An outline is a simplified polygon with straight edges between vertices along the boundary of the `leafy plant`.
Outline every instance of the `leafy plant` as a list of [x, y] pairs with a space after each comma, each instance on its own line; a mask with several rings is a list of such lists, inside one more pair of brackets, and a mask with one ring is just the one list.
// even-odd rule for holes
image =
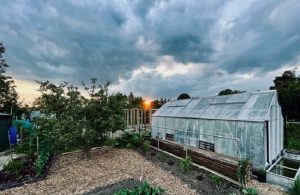
[[220, 176], [214, 174], [210, 174], [210, 178], [213, 183], [218, 187], [221, 188], [225, 182]]
[[149, 140], [147, 140], [143, 142], [143, 148], [145, 152], [146, 150], [146, 152], [150, 150], [150, 144], [151, 144]]
[[165, 194], [165, 192], [166, 190], [159, 187], [152, 187], [146, 180], [144, 183], [139, 185], [133, 189], [122, 189], [113, 194], [116, 195], [161, 195]]
[[300, 176], [298, 176], [295, 181], [295, 182], [292, 187], [293, 188], [289, 189], [288, 193], [290, 194], [288, 195], [299, 195], [300, 193]]
[[241, 159], [238, 163], [238, 170], [237, 174], [240, 182], [241, 183], [243, 188], [247, 187], [246, 186], [247, 181], [250, 179], [251, 175], [251, 164], [250, 160], [246, 159], [242, 160]]
[[49, 146], [47, 142], [45, 141], [41, 143], [39, 150], [38, 156], [34, 164], [37, 175], [37, 177], [39, 177], [43, 175], [47, 164], [49, 160], [50, 155]]
[[23, 169], [24, 162], [20, 159], [15, 159], [10, 161], [8, 161], [10, 162], [3, 167], [4, 172], [5, 172], [9, 175], [14, 177], [18, 180], [22, 179], [22, 177], [21, 173]]
[[243, 194], [248, 195], [257, 195], [258, 193], [257, 189], [253, 188], [244, 188], [242, 191]]
[[187, 156], [187, 157], [180, 160], [180, 166], [182, 171], [185, 172], [189, 170], [190, 170], [192, 164], [192, 160], [191, 157]]
[[143, 142], [143, 137], [138, 133], [133, 132], [129, 133], [130, 132], [125, 132], [121, 137], [117, 138], [116, 137], [115, 145], [116, 147], [125, 148], [133, 148], [141, 146]]

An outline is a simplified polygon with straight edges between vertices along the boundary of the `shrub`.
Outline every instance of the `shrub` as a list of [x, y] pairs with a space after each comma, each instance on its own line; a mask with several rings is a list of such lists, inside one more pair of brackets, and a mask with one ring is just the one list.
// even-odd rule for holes
[[37, 175], [37, 177], [39, 177], [43, 175], [44, 173], [44, 171], [50, 156], [50, 154], [46, 152], [41, 152], [38, 156], [37, 160], [35, 162], [35, 164], [34, 164]]
[[152, 187], [146, 180], [144, 183], [139, 185], [133, 189], [132, 190], [128, 189], [122, 189], [115, 193], [113, 194], [116, 195], [140, 195], [138, 194], [145, 195], [164, 195], [166, 190], [159, 187]]
[[188, 157], [181, 159], [180, 164], [181, 170], [184, 172], [188, 171], [191, 167], [192, 163], [192, 161], [191, 157], [188, 156]]
[[24, 162], [20, 159], [14, 159], [16, 160], [12, 160], [7, 164], [3, 167], [4, 172], [5, 172], [9, 175], [16, 178], [18, 180], [22, 179], [22, 177], [21, 173], [23, 169]]
[[211, 174], [210, 177], [211, 181], [218, 187], [221, 188], [224, 183], [224, 181], [221, 177], [217, 175]]
[[258, 193], [257, 189], [253, 188], [245, 188], [242, 190], [243, 194], [248, 195], [257, 195]]
[[244, 160], [240, 160], [238, 163], [238, 170], [237, 174], [240, 182], [242, 185], [242, 187], [245, 187], [246, 186], [246, 182], [250, 179], [251, 175], [251, 164], [250, 160], [246, 159]]
[[299, 195], [300, 193], [300, 177], [299, 175], [295, 181], [294, 185], [292, 187], [289, 191], [289, 195]]
[[34, 164], [37, 175], [37, 177], [39, 177], [43, 175], [48, 161], [50, 156], [50, 150], [49, 145], [47, 141], [43, 141], [40, 146], [38, 156]]
[[126, 132], [120, 137], [115, 140], [115, 145], [116, 147], [125, 148], [130, 148], [139, 147], [143, 142], [143, 137], [138, 133], [130, 133]]
[[149, 151], [150, 147], [150, 142], [151, 141], [147, 140], [143, 142], [143, 147], [144, 151]]

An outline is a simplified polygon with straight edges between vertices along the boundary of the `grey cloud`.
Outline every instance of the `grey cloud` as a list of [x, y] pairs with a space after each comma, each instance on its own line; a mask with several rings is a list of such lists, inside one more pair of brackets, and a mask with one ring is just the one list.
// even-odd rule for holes
[[[201, 93], [196, 91], [208, 91], [214, 94], [216, 89], [230, 87], [230, 80], [224, 82], [214, 77], [230, 78], [230, 76], [255, 70], [256, 74], [262, 76], [287, 64], [299, 64], [300, 46], [300, 22], [299, 15], [300, 5], [296, 0], [280, 1], [221, 1], [215, 0], [199, 1], [195, 0], [187, 1], [183, 0], [169, 1], [165, 0], [145, 1], [77, 1], [73, 0], [63, 1], [59, 0], [37, 1], [33, 0], [23, 1], [19, 0], [15, 1], [3, 0], [0, 5], [0, 41], [7, 47], [5, 58], [11, 66], [10, 73], [28, 80], [33, 79], [67, 80], [78, 84], [82, 80], [87, 80], [91, 77], [98, 77], [102, 81], [109, 80], [117, 84], [120, 77], [128, 82], [125, 91], [139, 91], [140, 95], [150, 93], [154, 96], [175, 96], [181, 91], [191, 92], [196, 95]], [[165, 55], [172, 56], [177, 62], [186, 63], [205, 63], [208, 68], [204, 70], [205, 77], [195, 75], [191, 81], [190, 73], [166, 78], [156, 74], [144, 74], [144, 77], [132, 79], [132, 72], [142, 66], [155, 67], [159, 58]], [[217, 71], [210, 70], [213, 66]]]

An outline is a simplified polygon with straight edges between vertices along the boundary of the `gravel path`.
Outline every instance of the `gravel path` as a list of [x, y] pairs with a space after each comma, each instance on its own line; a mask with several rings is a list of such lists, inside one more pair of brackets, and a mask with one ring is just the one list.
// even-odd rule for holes
[[23, 185], [24, 186], [0, 192], [6, 194], [81, 194], [99, 187], [104, 187], [115, 183], [119, 181], [130, 179], [141, 180], [146, 180], [152, 184], [152, 185], [159, 186], [168, 190], [168, 194], [176, 194], [180, 195], [197, 194], [194, 190], [189, 188], [187, 184], [185, 184], [178, 178], [143, 158], [139, 153], [132, 150], [122, 149], [105, 148], [92, 151], [91, 159], [86, 161], [79, 159], [81, 155], [80, 153], [73, 153], [61, 155], [56, 159], [56, 161], [51, 168], [49, 174], [46, 179], [36, 183]]

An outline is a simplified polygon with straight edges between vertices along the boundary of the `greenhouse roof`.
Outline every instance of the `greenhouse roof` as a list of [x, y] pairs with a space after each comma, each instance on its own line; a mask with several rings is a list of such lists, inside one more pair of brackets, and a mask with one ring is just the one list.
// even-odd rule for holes
[[264, 121], [269, 111], [273, 100], [276, 95], [276, 90], [271, 90], [267, 91], [248, 93], [244, 93], [229, 95], [208, 97], [202, 98], [196, 98], [181, 100], [172, 101], [165, 104], [152, 115], [154, 116], [174, 117], [183, 118], [193, 118], [210, 119], [231, 120], [254, 121]]

